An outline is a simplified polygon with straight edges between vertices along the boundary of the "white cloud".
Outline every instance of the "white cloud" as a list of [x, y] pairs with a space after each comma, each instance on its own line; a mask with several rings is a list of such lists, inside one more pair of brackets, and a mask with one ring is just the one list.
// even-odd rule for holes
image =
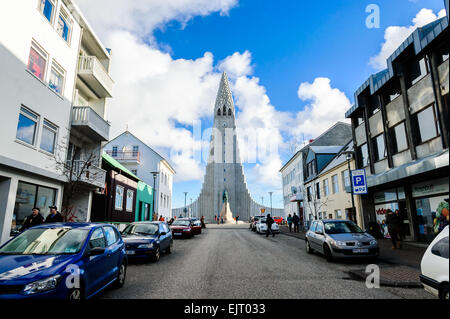
[[421, 27], [436, 20], [437, 19], [445, 16], [446, 13], [445, 9], [441, 10], [437, 15], [430, 9], [422, 8], [412, 20], [412, 25], [408, 26], [389, 26], [385, 31], [384, 39], [385, 39], [384, 43], [381, 46], [381, 51], [375, 56], [371, 57], [369, 63], [374, 69], [379, 70], [386, 68], [386, 60], [398, 47], [416, 28]]
[[291, 134], [298, 139], [297, 142], [302, 142], [303, 135], [306, 140], [317, 137], [338, 121], [348, 122], [345, 118], [345, 112], [352, 106], [345, 93], [336, 88], [332, 88], [330, 84], [331, 80], [327, 78], [318, 77], [311, 83], [306, 82], [301, 84], [298, 89], [298, 97], [303, 101], [308, 102], [302, 111], [298, 112], [296, 118], [296, 123], [291, 130]]
[[253, 72], [253, 68], [251, 65], [251, 59], [252, 57], [250, 51], [245, 51], [243, 54], [236, 52], [219, 63], [219, 70], [226, 71], [229, 76], [236, 78], [242, 76], [251, 75]]

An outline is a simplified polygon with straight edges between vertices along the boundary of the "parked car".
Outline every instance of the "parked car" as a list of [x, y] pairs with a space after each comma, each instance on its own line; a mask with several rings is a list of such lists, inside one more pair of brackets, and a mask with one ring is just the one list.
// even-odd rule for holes
[[260, 216], [253, 216], [250, 222], [250, 228], [252, 231], [256, 231], [256, 225], [259, 219], [264, 218], [266, 217], [262, 215], [258, 215]]
[[171, 230], [174, 237], [175, 238], [186, 237], [190, 238], [194, 236], [192, 221], [188, 218], [179, 218], [174, 221], [170, 227]]
[[348, 220], [320, 220], [318, 221], [313, 221], [310, 228], [306, 234], [305, 245], [307, 253], [310, 254], [316, 251], [325, 255], [326, 259], [330, 262], [335, 258], [355, 257], [378, 258], [379, 252], [379, 248], [377, 240], [371, 235], [365, 232], [352, 221]]
[[160, 260], [161, 251], [170, 254], [173, 248], [173, 237], [171, 231], [165, 222], [154, 221], [152, 222], [134, 222], [127, 226], [122, 233], [122, 236], [125, 243], [126, 252], [129, 257], [142, 257], [150, 258], [156, 262]]
[[198, 235], [202, 233], [202, 228], [201, 221], [196, 219], [192, 223], [192, 227], [194, 235]]
[[437, 296], [441, 299], [449, 300], [449, 226], [446, 226], [438, 235], [428, 247], [421, 261], [421, 271], [420, 280], [424, 286], [425, 290]]
[[[258, 219], [258, 220], [255, 227], [256, 227], [256, 232], [259, 234], [265, 234], [267, 233], [267, 229], [266, 218], [265, 217]], [[273, 223], [271, 227], [271, 230], [275, 233], [280, 233], [280, 230], [278, 225], [276, 224], [278, 223]]]
[[[85, 299], [92, 297], [109, 286], [122, 287], [125, 283], [127, 260], [124, 243], [119, 232], [114, 226], [106, 224], [78, 223], [60, 223], [56, 224], [45, 224], [31, 228], [5, 243], [0, 248], [0, 298], [9, 299], [41, 298], [58, 299]], [[71, 280], [78, 275], [79, 285], [69, 286], [67, 282], [77, 283], [78, 280]]]
[[275, 217], [273, 217], [273, 218], [277, 225], [282, 225], [283, 221], [283, 218], [279, 216]]

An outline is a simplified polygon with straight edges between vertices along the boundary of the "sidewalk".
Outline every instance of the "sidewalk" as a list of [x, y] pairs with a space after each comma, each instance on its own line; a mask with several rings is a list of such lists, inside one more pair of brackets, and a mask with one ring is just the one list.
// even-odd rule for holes
[[[380, 267], [381, 277], [381, 284], [387, 286], [417, 287], [421, 287], [421, 284], [419, 280], [421, 259], [426, 250], [426, 245], [414, 243], [405, 242], [402, 249], [392, 249], [392, 244], [390, 239], [380, 239], [378, 240], [380, 251], [378, 266]], [[280, 230], [282, 234], [304, 240], [306, 232], [302, 231], [298, 233], [290, 233], [288, 227], [281, 225]], [[350, 273], [364, 280], [367, 276], [364, 269], [359, 269], [355, 270], [351, 270]]]

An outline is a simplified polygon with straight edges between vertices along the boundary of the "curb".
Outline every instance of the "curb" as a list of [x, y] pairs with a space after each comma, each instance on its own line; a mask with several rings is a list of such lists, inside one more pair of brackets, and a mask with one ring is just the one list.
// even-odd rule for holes
[[[381, 274], [380, 282], [380, 286], [392, 287], [413, 288], [423, 288], [423, 285], [419, 282], [421, 281], [404, 281], [390, 280], [384, 279], [382, 275]], [[356, 278], [362, 281], [366, 281], [367, 275], [364, 270], [351, 270], [347, 272], [347, 273]], [[395, 268], [393, 267], [387, 267], [390, 268]]]

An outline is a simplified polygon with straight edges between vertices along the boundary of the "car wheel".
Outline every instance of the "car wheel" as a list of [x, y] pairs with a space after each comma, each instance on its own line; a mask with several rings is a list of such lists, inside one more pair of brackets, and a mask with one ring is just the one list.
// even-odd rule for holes
[[153, 255], [152, 256], [152, 261], [154, 262], [158, 262], [160, 258], [160, 250], [159, 246], [158, 246], [155, 251]]
[[171, 241], [168, 248], [166, 249], [166, 253], [168, 254], [172, 254], [171, 253], [173, 249], [173, 241]]
[[324, 253], [325, 257], [328, 262], [332, 262], [333, 261], [333, 257], [330, 249], [328, 245], [326, 243], [324, 246]]
[[306, 252], [309, 254], [312, 254], [313, 253], [313, 249], [311, 248], [308, 240], [306, 240], [305, 243]]
[[127, 267], [125, 263], [122, 263], [119, 268], [118, 275], [117, 273], [117, 278], [114, 284], [114, 288], [121, 288], [124, 286], [126, 277], [126, 273]]
[[447, 284], [441, 288], [440, 297], [440, 299], [447, 300], [449, 300], [449, 285]]
[[83, 291], [81, 287], [79, 288], [74, 288], [70, 290], [68, 295], [67, 298], [69, 300], [83, 300], [84, 298]]

